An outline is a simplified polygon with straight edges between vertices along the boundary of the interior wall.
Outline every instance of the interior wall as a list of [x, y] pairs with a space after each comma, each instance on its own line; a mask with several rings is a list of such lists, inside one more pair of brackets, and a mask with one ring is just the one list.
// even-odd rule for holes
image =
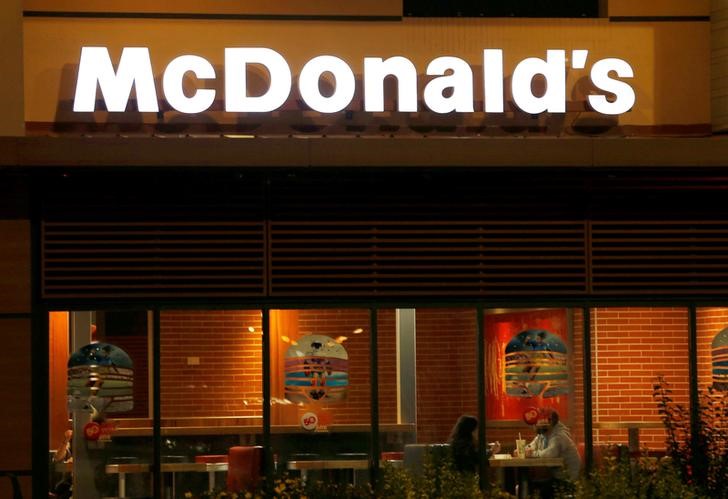
[[[161, 342], [160, 360], [161, 364], [161, 417], [167, 419], [197, 417], [262, 417], [262, 340], [260, 310], [242, 311], [163, 311], [160, 318]], [[255, 332], [249, 332], [247, 327], [253, 327]]]
[[475, 309], [455, 308], [422, 308], [416, 310], [416, 362], [417, 402], [417, 441], [423, 443], [446, 442], [450, 432], [459, 416], [464, 414], [477, 415], [477, 330]]

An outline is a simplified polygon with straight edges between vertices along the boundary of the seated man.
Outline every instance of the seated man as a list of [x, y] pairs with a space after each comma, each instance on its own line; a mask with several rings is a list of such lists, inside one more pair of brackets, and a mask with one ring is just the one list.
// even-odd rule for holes
[[[525, 448], [526, 457], [535, 457], [554, 458], [559, 457], [563, 459], [566, 476], [560, 475], [561, 469], [552, 478], [567, 478], [574, 481], [578, 477], [581, 466], [581, 460], [576, 446], [567, 427], [559, 421], [559, 414], [551, 408], [542, 413], [536, 424], [537, 436]], [[542, 497], [550, 497], [553, 492], [553, 480], [549, 480], [542, 492]]]

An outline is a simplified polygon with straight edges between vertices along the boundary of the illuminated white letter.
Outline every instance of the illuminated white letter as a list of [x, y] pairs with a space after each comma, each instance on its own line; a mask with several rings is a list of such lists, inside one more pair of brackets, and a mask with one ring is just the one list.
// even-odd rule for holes
[[395, 56], [385, 60], [381, 58], [369, 57], [364, 58], [364, 109], [368, 112], [384, 112], [384, 78], [391, 75], [397, 78], [398, 92], [398, 103], [397, 110], [403, 112], [417, 112], [417, 71], [413, 63], [405, 57]]
[[215, 79], [215, 72], [213, 66], [204, 58], [192, 55], [184, 55], [176, 58], [167, 66], [163, 78], [163, 88], [166, 99], [171, 106], [178, 111], [191, 114], [203, 112], [211, 106], [215, 97], [215, 89], [198, 89], [192, 97], [188, 97], [184, 94], [182, 81], [186, 72], [190, 71], [199, 79]]
[[[281, 106], [286, 100], [290, 94], [292, 78], [289, 66], [283, 57], [274, 50], [266, 48], [225, 48], [225, 90], [226, 112], [270, 112]], [[247, 64], [259, 64], [264, 66], [269, 71], [270, 80], [268, 89], [262, 96], [247, 96]]]
[[136, 90], [138, 112], [158, 112], [158, 104], [149, 51], [147, 47], [128, 47], [123, 49], [116, 74], [114, 71], [107, 47], [82, 47], [73, 110], [77, 112], [93, 112], [95, 108], [97, 82], [109, 112], [124, 112], [128, 102], [132, 87], [135, 86]]
[[[536, 58], [529, 58], [524, 60], [517, 65], [512, 76], [512, 92], [515, 103], [524, 111], [531, 114], [538, 114], [542, 112], [563, 113], [566, 107], [566, 81], [565, 50], [547, 50], [547, 60]], [[538, 97], [533, 95], [531, 85], [535, 74], [543, 74], [546, 80], [546, 90], [544, 96]]]
[[594, 64], [591, 70], [591, 79], [595, 86], [607, 92], [613, 93], [617, 99], [610, 103], [604, 95], [592, 95], [588, 96], [588, 100], [592, 108], [600, 113], [610, 115], [617, 115], [628, 111], [633, 107], [636, 98], [634, 90], [629, 84], [609, 77], [609, 73], [612, 71], [616, 72], [617, 76], [625, 78], [631, 78], [634, 76], [632, 67], [626, 61], [615, 58], [609, 58], [598, 61]]
[[[424, 90], [424, 101], [428, 108], [437, 113], [462, 112], [474, 112], [473, 95], [473, 79], [472, 70], [468, 63], [459, 58], [446, 56], [437, 58], [430, 62], [426, 71], [426, 75], [438, 75], [439, 77], [432, 80], [427, 84]], [[443, 91], [448, 88], [453, 88], [452, 96], [448, 97], [443, 96]], [[449, 75], [444, 74], [449, 70], [453, 72]]]
[[503, 51], [499, 49], [485, 49], [483, 58], [484, 84], [484, 108], [485, 112], [491, 112], [500, 113], [504, 112], [503, 71]]
[[[313, 58], [302, 68], [299, 78], [299, 90], [303, 99], [310, 108], [321, 113], [333, 113], [343, 110], [351, 101], [355, 92], [355, 77], [351, 69], [346, 62], [337, 57], [324, 55]], [[335, 78], [335, 87], [334, 92], [329, 98], [322, 95], [319, 88], [319, 83], [321, 75], [326, 72], [330, 72]]]

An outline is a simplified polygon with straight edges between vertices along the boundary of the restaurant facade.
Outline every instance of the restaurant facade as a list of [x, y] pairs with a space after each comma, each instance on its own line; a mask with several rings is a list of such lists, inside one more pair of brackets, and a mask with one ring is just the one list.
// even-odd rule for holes
[[[531, 436], [530, 416], [543, 407], [558, 410], [589, 467], [611, 445], [665, 452], [665, 434], [652, 389], [661, 376], [696, 421], [700, 394], [728, 389], [723, 351], [728, 341], [728, 141], [728, 5], [719, 1], [604, 1], [561, 18], [530, 10], [503, 17], [467, 12], [464, 17], [417, 15], [400, 2], [370, 1], [363, 6], [324, 1], [274, 7], [262, 2], [113, 2], [102, 10], [88, 1], [15, 0], [2, 5], [2, 99], [6, 112], [0, 122], [0, 256], [0, 332], [3, 338], [0, 372], [6, 385], [0, 470], [17, 477], [23, 497], [44, 497], [65, 470], [74, 473], [74, 497], [179, 497], [225, 487], [227, 465], [216, 468], [233, 448], [260, 447], [262, 472], [300, 474], [308, 462], [345, 462], [336, 479], [377, 481], [382, 460], [400, 460], [420, 445], [444, 443], [460, 414], [478, 416], [480, 448], [497, 439], [508, 452], [519, 434]], [[59, 469], [48, 457], [72, 428], [73, 466]], [[11, 481], [0, 478], [0, 497], [11, 496]]]

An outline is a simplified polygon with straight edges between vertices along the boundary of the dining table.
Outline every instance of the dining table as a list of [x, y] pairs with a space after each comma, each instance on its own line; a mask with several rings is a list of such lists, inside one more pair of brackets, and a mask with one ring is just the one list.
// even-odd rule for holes
[[[172, 475], [171, 480], [172, 497], [175, 497], [175, 481], [174, 477], [175, 473], [194, 472], [208, 473], [208, 492], [213, 492], [215, 488], [215, 473], [229, 470], [227, 462], [215, 463], [177, 462], [179, 463], [161, 463], [161, 473], [169, 473]], [[145, 463], [127, 463], [123, 464], [107, 464], [104, 471], [108, 474], [118, 474], [118, 485], [117, 496], [120, 498], [126, 498], [126, 475], [137, 473], [151, 473], [151, 464]]]
[[[368, 459], [326, 459], [324, 460], [292, 460], [287, 462], [287, 470], [296, 470], [300, 472], [302, 481], [306, 482], [308, 470], [362, 470], [370, 468]], [[356, 474], [353, 475], [354, 483], [356, 480]]]
[[563, 467], [564, 462], [563, 458], [525, 457], [512, 457], [509, 455], [495, 455], [503, 457], [491, 457], [488, 461], [490, 467], [502, 470], [507, 469], [511, 469], [514, 471], [517, 490], [515, 495], [520, 498], [525, 498], [529, 497], [528, 485], [529, 479], [527, 469], [532, 468], [559, 468]]

